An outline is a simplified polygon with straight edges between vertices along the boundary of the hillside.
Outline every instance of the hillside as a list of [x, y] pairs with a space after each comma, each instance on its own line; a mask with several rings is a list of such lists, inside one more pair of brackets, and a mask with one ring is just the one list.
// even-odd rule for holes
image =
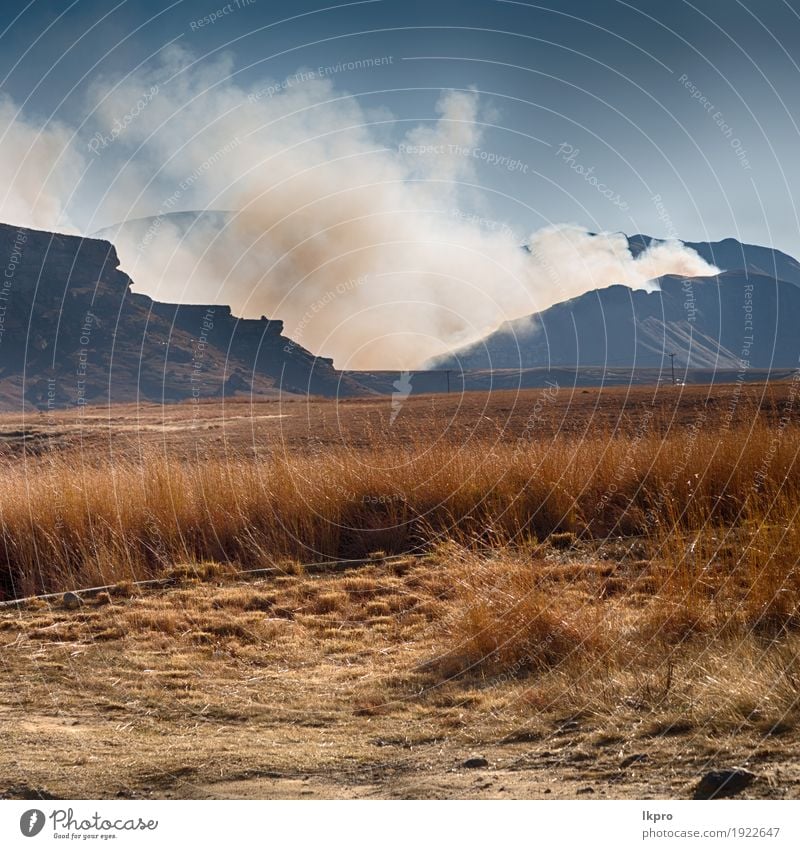
[[[676, 366], [682, 373], [689, 369], [749, 371], [753, 369], [782, 369], [797, 366], [800, 345], [796, 330], [800, 321], [800, 265], [793, 258], [772, 249], [743, 244], [731, 239], [713, 243], [686, 243], [707, 260], [726, 270], [717, 276], [699, 278], [661, 277], [658, 291], [649, 292], [616, 285], [586, 293], [531, 316], [509, 322], [477, 344], [459, 350], [434, 364], [440, 368], [466, 369], [547, 368], [564, 366], [662, 369], [670, 366], [669, 354], [674, 352]], [[630, 239], [632, 253], [637, 254], [651, 241], [647, 236], [635, 236]]]
[[281, 392], [318, 395], [353, 394], [363, 390], [352, 377], [340, 376], [328, 359], [318, 358], [283, 335], [283, 322], [269, 319], [245, 320], [233, 316], [228, 306], [163, 304], [131, 291], [132, 280], [121, 270], [115, 247], [107, 241], [28, 230], [0, 224], [0, 252], [7, 266], [0, 297], [0, 406], [17, 410], [22, 405], [43, 408], [138, 400], [175, 401], [245, 394], [268, 396]]

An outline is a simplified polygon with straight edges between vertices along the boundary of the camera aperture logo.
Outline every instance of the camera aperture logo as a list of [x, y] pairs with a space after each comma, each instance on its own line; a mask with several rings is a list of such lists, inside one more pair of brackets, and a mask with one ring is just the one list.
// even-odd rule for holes
[[392, 392], [391, 403], [390, 426], [393, 425], [402, 408], [405, 401], [411, 393], [412, 389], [411, 380], [411, 374], [407, 371], [400, 372], [400, 378], [393, 382], [394, 391]]
[[45, 816], [43, 812], [37, 809], [30, 809], [22, 814], [20, 821], [20, 829], [23, 835], [30, 837], [38, 835], [42, 830], [45, 824]]
[[95, 839], [108, 840], [117, 838], [117, 832], [146, 831], [155, 831], [159, 824], [158, 820], [145, 820], [140, 817], [136, 818], [121, 817], [114, 819], [104, 817], [96, 811], [92, 816], [83, 819], [76, 817], [72, 808], [67, 809], [55, 809], [47, 816], [40, 809], [31, 809], [24, 812], [20, 818], [20, 829], [22, 834], [28, 837], [34, 837], [41, 833], [49, 819], [51, 823], [54, 838], [69, 839]]

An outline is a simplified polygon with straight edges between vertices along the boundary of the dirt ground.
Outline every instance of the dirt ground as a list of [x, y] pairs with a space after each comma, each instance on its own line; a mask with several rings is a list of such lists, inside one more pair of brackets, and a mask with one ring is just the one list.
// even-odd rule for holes
[[71, 611], [45, 602], [0, 613], [0, 798], [690, 798], [700, 776], [711, 767], [746, 767], [758, 775], [744, 798], [800, 798], [800, 734], [791, 729], [719, 728], [667, 711], [632, 709], [599, 714], [539, 704], [536, 678], [439, 677], [429, 671], [441, 652], [440, 621], [447, 580], [440, 564], [401, 559], [334, 574], [240, 578], [223, 574], [142, 592], [126, 586]]
[[[712, 768], [745, 767], [757, 775], [744, 798], [800, 798], [800, 735], [794, 722], [706, 722], [689, 702], [619, 700], [612, 707], [594, 709], [590, 698], [549, 699], [563, 683], [533, 675], [438, 674], [451, 578], [446, 560], [380, 561], [335, 573], [238, 576], [221, 566], [198, 578], [178, 569], [173, 585], [143, 589], [124, 584], [69, 611], [56, 599], [0, 610], [0, 798], [690, 798], [700, 776]], [[537, 390], [410, 397], [393, 410], [391, 398], [153, 405], [0, 416], [0, 454], [15, 464], [52, 450], [74, 454], [76, 464], [142, 451], [189, 458], [289, 451], [312, 454], [332, 446], [369, 447], [377, 436], [423, 446], [480, 439], [546, 438], [565, 431], [578, 436], [632, 429], [648, 410], [654, 427], [688, 426], [709, 406], [732, 422], [777, 419], [791, 401], [789, 384], [751, 385]], [[602, 676], [584, 685], [586, 690], [604, 687]]]

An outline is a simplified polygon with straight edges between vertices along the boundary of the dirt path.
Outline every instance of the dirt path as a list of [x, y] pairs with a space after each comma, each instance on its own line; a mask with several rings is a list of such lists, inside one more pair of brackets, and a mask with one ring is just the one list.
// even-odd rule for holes
[[[375, 565], [355, 575], [288, 577], [273, 581], [195, 583], [137, 596], [121, 594], [108, 603], [88, 603], [77, 612], [42, 605], [24, 610], [0, 612], [0, 797], [7, 798], [650, 798], [690, 798], [699, 777], [710, 768], [746, 766], [759, 777], [744, 795], [753, 798], [800, 798], [800, 735], [791, 727], [768, 733], [749, 727], [725, 731], [661, 712], [624, 709], [606, 714], [533, 706], [536, 681], [433, 680], [420, 664], [436, 656], [442, 571], [423, 567], [399, 576]], [[348, 593], [358, 598], [362, 621], [346, 620], [330, 606]]]

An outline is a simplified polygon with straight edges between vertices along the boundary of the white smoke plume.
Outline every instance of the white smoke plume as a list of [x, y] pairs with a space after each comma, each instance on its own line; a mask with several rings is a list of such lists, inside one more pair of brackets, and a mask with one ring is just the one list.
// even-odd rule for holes
[[60, 122], [50, 122], [43, 126], [27, 120], [8, 96], [0, 94], [0, 220], [15, 225], [72, 232], [76, 231], [65, 211], [72, 192], [80, 181], [85, 161], [74, 141], [73, 133]]
[[[13, 223], [53, 226], [63, 218], [63, 200], [74, 192], [88, 233], [104, 223], [149, 216], [150, 220], [117, 229], [113, 235], [124, 267], [142, 291], [167, 301], [229, 303], [236, 315], [284, 319], [287, 334], [317, 354], [333, 357], [339, 368], [411, 369], [457, 345], [477, 340], [502, 324], [586, 291], [616, 283], [642, 288], [663, 274], [708, 275], [717, 271], [679, 242], [659, 243], [633, 259], [622, 234], [593, 235], [574, 225], [551, 226], [530, 235], [526, 251], [508, 228], [488, 229], [461, 211], [469, 203], [474, 159], [464, 153], [481, 145], [481, 104], [475, 91], [443, 93], [436, 122], [414, 127], [398, 139], [392, 132], [392, 116], [384, 110], [370, 110], [335, 89], [332, 81], [309, 72], [295, 75], [296, 82], [267, 80], [248, 88], [236, 83], [230, 58], [192, 66], [192, 56], [174, 47], [165, 52], [159, 65], [121, 79], [96, 81], [89, 94], [91, 118], [73, 140], [62, 127], [47, 131], [38, 158], [57, 161], [76, 182], [72, 187], [60, 176], [33, 198], [30, 181], [12, 175], [14, 149], [38, 144], [7, 103], [0, 113], [0, 135], [13, 141], [1, 167], [9, 189], [0, 217]], [[228, 214], [185, 220], [169, 215], [182, 210], [228, 210]], [[88, 176], [75, 180], [76, 167], [89, 158]]]

